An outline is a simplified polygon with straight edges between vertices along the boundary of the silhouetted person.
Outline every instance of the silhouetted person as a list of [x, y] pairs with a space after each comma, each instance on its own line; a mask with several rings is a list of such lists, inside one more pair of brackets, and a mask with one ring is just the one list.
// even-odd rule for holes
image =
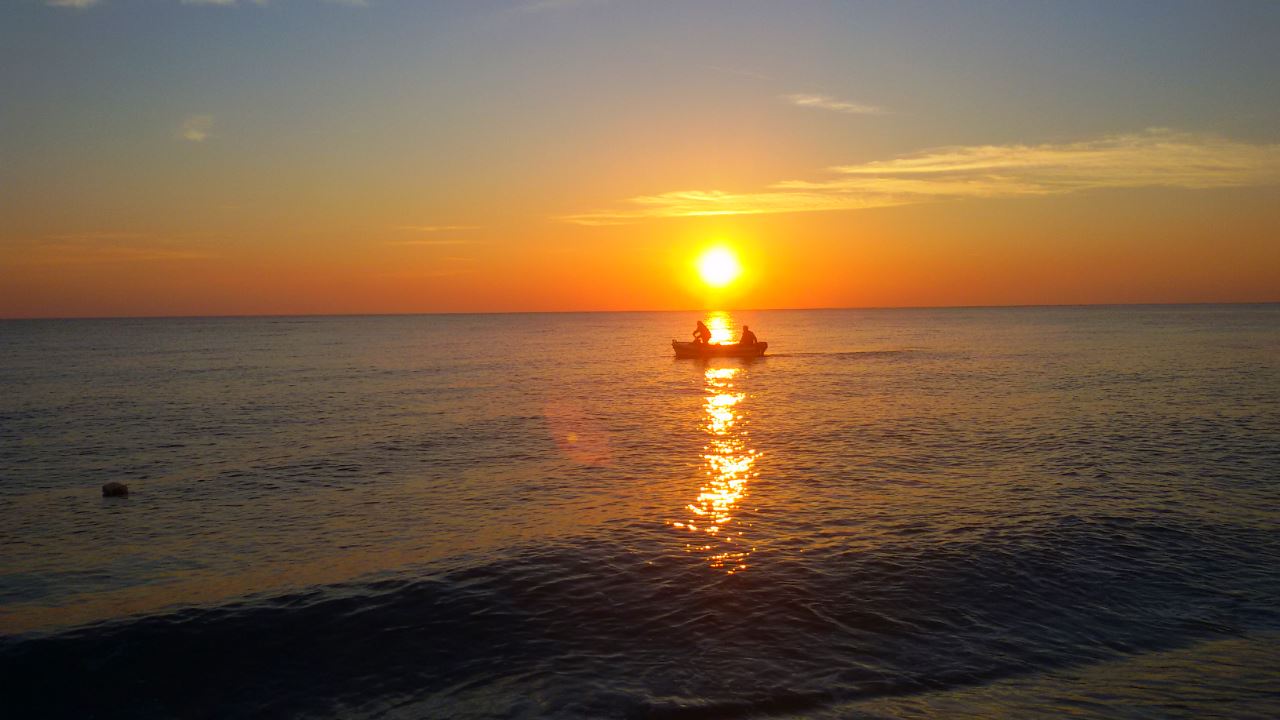
[[693, 335], [695, 343], [703, 344], [707, 344], [711, 341], [712, 334], [708, 327], [703, 322], [698, 320]]
[[748, 326], [744, 325], [739, 344], [744, 345], [754, 345], [758, 343], [758, 340], [755, 334], [750, 330]]

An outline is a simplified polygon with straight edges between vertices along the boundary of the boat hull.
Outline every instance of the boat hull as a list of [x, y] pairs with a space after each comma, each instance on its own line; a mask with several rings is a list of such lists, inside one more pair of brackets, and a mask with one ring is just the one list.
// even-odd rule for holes
[[759, 342], [752, 345], [730, 344], [700, 344], [692, 342], [683, 342], [672, 340], [672, 346], [677, 358], [750, 357], [759, 357], [764, 354], [768, 346], [768, 342]]

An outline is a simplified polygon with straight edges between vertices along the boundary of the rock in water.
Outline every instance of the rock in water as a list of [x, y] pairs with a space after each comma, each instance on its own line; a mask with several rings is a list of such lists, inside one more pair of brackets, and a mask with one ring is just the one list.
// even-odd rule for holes
[[128, 489], [125, 484], [118, 482], [108, 482], [102, 486], [102, 493], [103, 497], [128, 497]]

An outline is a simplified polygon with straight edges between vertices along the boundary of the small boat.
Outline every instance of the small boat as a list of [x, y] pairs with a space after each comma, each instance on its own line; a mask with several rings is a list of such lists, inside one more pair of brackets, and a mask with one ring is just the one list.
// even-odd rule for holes
[[768, 342], [761, 342], [745, 345], [737, 343], [727, 344], [701, 344], [693, 342], [683, 342], [672, 339], [672, 346], [677, 358], [745, 357], [750, 358], [763, 356], [768, 346]]

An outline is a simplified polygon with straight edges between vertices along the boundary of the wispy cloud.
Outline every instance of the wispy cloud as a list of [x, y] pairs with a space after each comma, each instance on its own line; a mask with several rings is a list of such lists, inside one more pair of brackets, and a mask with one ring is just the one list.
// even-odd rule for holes
[[432, 233], [454, 231], [463, 231], [480, 229], [480, 226], [466, 225], [403, 225], [392, 228], [398, 230], [411, 231], [425, 233]]
[[144, 262], [210, 259], [217, 256], [197, 243], [158, 238], [147, 233], [116, 231], [88, 231], [47, 235], [43, 238], [24, 242], [28, 249], [24, 254], [27, 262], [42, 265], [74, 265], [131, 262]]
[[180, 138], [189, 141], [199, 143], [203, 142], [211, 136], [214, 120], [213, 115], [201, 114], [193, 114], [185, 118], [178, 132]]
[[185, 261], [211, 259], [217, 257], [215, 254], [199, 250], [159, 247], [117, 246], [90, 249], [74, 246], [45, 246], [49, 254], [32, 258], [34, 262], [41, 264], [65, 264], [70, 265], [127, 262]]
[[799, 107], [822, 109], [846, 114], [875, 115], [887, 114], [888, 110], [878, 106], [857, 103], [840, 100], [826, 95], [814, 94], [789, 94], [781, 96], [783, 100]]
[[[243, 5], [265, 6], [271, 4], [272, 0], [179, 0], [180, 5], [200, 6], [233, 7]], [[45, 4], [52, 7], [77, 8], [88, 8], [100, 4], [102, 0], [44, 0]], [[373, 0], [317, 0], [328, 4], [362, 8], [371, 6]]]
[[453, 269], [421, 270], [411, 270], [385, 273], [380, 276], [387, 279], [399, 279], [420, 280], [460, 276], [473, 274], [477, 272], [475, 269], [463, 268], [457, 268]]
[[75, 241], [82, 242], [128, 240], [149, 238], [150, 234], [124, 231], [87, 231], [89, 232], [65, 233], [53, 234], [45, 236], [47, 241]]
[[1198, 189], [1280, 184], [1280, 145], [1252, 144], [1214, 136], [1155, 128], [1144, 131], [1064, 144], [959, 146], [938, 148], [892, 159], [830, 168], [827, 180], [783, 180], [760, 191], [733, 193], [714, 190], [676, 191], [630, 198], [622, 208], [574, 215], [563, 219], [586, 225], [620, 224], [650, 218], [757, 214], [856, 209], [919, 203], [952, 198], [1002, 198], [1051, 195], [1107, 188], [1160, 187]]
[[[213, 6], [230, 7], [242, 5], [248, 5], [265, 6], [271, 4], [271, 0], [179, 0], [182, 5], [203, 6]], [[371, 6], [371, 0], [319, 0], [329, 4], [363, 8]], [[90, 0], [94, 3], [98, 0]]]
[[476, 240], [464, 239], [413, 239], [409, 240], [390, 241], [387, 243], [391, 245], [408, 246], [445, 246], [468, 245], [476, 244]]
[[[475, 238], [447, 237], [429, 237], [398, 240], [388, 242], [387, 244], [402, 246], [445, 246], [477, 244]], [[480, 229], [480, 226], [464, 225], [405, 225], [392, 228], [395, 230], [412, 232], [416, 234], [450, 234]]]
[[1250, 144], [1212, 135], [1184, 133], [1164, 128], [1152, 128], [1144, 131], [1064, 144], [963, 146], [941, 148], [894, 159], [831, 168], [843, 178], [824, 183], [791, 182], [778, 185], [787, 188], [864, 189], [881, 187], [879, 181], [893, 181], [905, 191], [953, 195], [1047, 194], [1108, 187], [1158, 187], [1207, 188], [1266, 184], [1280, 180], [1280, 145]]
[[716, 190], [683, 190], [629, 198], [626, 208], [585, 213], [567, 216], [561, 219], [581, 225], [618, 225], [653, 218], [694, 217], [726, 215], [742, 215], [834, 210], [863, 209], [908, 203], [910, 199], [879, 195], [861, 195], [814, 192], [753, 192], [735, 193]]
[[553, 12], [606, 4], [610, 0], [531, 0], [521, 3], [514, 8], [520, 12], [530, 13]]
[[737, 68], [727, 68], [722, 65], [703, 65], [703, 68], [710, 70], [713, 72], [727, 74], [727, 76], [748, 77], [752, 79], [774, 79], [765, 74]]
[[758, 80], [773, 80], [770, 76], [757, 72], [746, 70], [715, 65], [703, 65], [702, 67], [708, 70], [715, 72]]
[[[239, 5], [239, 0], [180, 0], [181, 4], [185, 5], [204, 6], [216, 6], [229, 7]], [[246, 4], [251, 4], [259, 6], [264, 6], [269, 4], [270, 0], [246, 0]]]

